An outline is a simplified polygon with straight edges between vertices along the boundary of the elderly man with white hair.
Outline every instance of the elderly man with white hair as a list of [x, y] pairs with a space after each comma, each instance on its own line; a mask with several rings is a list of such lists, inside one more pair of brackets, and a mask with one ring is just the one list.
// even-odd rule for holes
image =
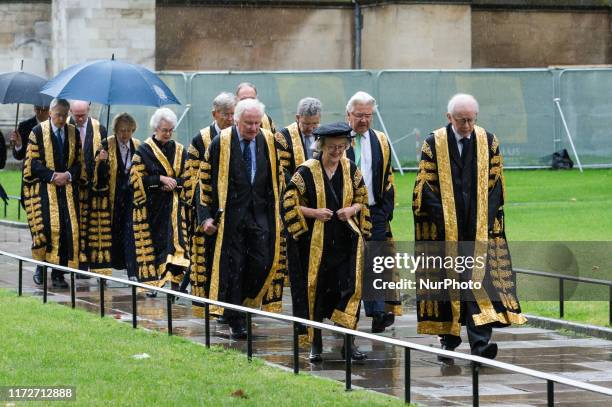
[[[478, 101], [470, 94], [456, 94], [449, 101], [446, 115], [449, 123], [431, 134], [424, 143], [413, 195], [413, 209], [415, 224], [415, 252], [454, 257], [453, 264], [465, 264], [465, 268], [417, 269], [417, 279], [444, 280], [450, 277], [462, 283], [471, 283], [473, 289], [459, 290], [429, 290], [417, 298], [418, 333], [439, 335], [442, 349], [453, 350], [461, 343], [461, 326], [465, 324], [472, 354], [493, 359], [497, 354], [497, 344], [490, 342], [493, 328], [525, 323], [516, 294], [516, 284], [505, 234], [503, 204], [505, 199], [502, 159], [498, 138], [476, 124], [479, 108]], [[453, 358], [438, 356], [439, 361], [453, 365]]]
[[[280, 235], [282, 227], [279, 212], [280, 201], [279, 190], [281, 171], [278, 161], [272, 133], [260, 127], [265, 105], [255, 99], [244, 99], [236, 105], [234, 116], [235, 125], [222, 131], [211, 143], [206, 153], [200, 172], [199, 195], [197, 199], [199, 228], [207, 235], [207, 247], [212, 248], [207, 254], [206, 281], [204, 295], [211, 299], [251, 307], [260, 307], [272, 311], [281, 311], [283, 275], [278, 269], [280, 250]], [[230, 326], [231, 338], [243, 340], [246, 336], [245, 316], [241, 313], [212, 306], [211, 313], [215, 315], [224, 315]]]
[[[81, 187], [80, 196], [80, 246], [81, 256], [79, 268], [86, 271], [89, 267], [91, 252], [89, 245], [89, 228], [92, 194], [92, 182], [95, 164], [99, 158], [96, 153], [100, 150], [103, 141], [107, 136], [107, 129], [100, 122], [89, 115], [90, 111], [90, 102], [81, 100], [70, 100], [70, 116], [69, 123], [76, 127], [80, 141], [81, 149], [83, 156], [83, 169], [85, 178], [88, 182]], [[75, 278], [88, 279], [91, 277], [78, 275]]]
[[132, 158], [130, 181], [134, 191], [133, 200], [133, 223], [138, 271], [138, 277], [140, 281], [159, 287], [163, 286], [167, 281], [171, 281], [172, 289], [177, 290], [186, 269], [189, 265], [187, 231], [184, 202], [185, 193], [183, 187], [188, 177], [187, 162], [187, 152], [181, 144], [174, 141], [172, 137], [177, 121], [175, 113], [167, 108], [160, 108], [151, 117], [150, 126], [155, 133], [138, 147]]
[[[390, 223], [393, 217], [395, 201], [395, 188], [391, 160], [390, 142], [385, 134], [371, 128], [374, 112], [376, 108], [376, 100], [366, 92], [359, 91], [350, 98], [346, 107], [347, 121], [353, 130], [354, 140], [352, 147], [347, 151], [347, 157], [354, 161], [361, 171], [368, 191], [368, 201], [372, 226], [371, 241], [388, 241], [392, 240]], [[396, 315], [401, 315], [401, 304], [395, 292], [392, 297], [386, 298], [381, 294], [375, 298], [364, 298], [364, 305], [366, 316], [372, 317], [371, 329], [373, 333], [383, 332], [387, 327], [393, 324]]]

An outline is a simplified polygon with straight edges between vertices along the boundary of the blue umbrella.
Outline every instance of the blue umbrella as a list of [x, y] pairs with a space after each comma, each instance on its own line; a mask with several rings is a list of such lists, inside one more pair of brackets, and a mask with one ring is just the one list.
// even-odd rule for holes
[[60, 98], [85, 100], [107, 105], [132, 105], [159, 106], [170, 104], [182, 104], [161, 79], [153, 72], [142, 66], [112, 59], [110, 60], [96, 60], [70, 66], [61, 72], [44, 86], [41, 93]]

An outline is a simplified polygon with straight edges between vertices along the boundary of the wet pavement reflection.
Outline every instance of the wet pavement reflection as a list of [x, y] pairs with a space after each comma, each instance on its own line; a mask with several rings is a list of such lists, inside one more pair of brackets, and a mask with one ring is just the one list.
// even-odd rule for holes
[[[500, 346], [497, 360], [612, 388], [612, 341], [582, 336], [562, 334], [554, 331], [526, 326], [494, 330], [493, 340]], [[472, 377], [469, 363], [457, 360], [454, 366], [446, 366], [436, 360], [436, 356], [412, 351], [411, 380], [413, 401], [426, 406], [457, 406], [472, 405]], [[353, 363], [352, 370], [353, 385], [401, 397], [404, 395], [404, 352], [400, 348], [357, 338], [359, 350], [368, 352], [368, 360]], [[546, 383], [530, 377], [485, 367], [480, 369], [480, 406], [546, 406]], [[282, 321], [253, 317], [254, 348], [254, 355], [277, 365], [293, 368], [292, 341], [292, 326]], [[308, 360], [308, 349], [300, 349], [300, 371], [340, 381], [345, 379], [344, 362], [340, 355], [343, 338], [329, 332], [323, 334], [324, 351], [322, 364], [311, 364]], [[200, 343], [205, 343], [204, 319], [193, 316], [190, 303], [180, 300], [172, 305], [173, 333]], [[138, 327], [167, 332], [166, 298], [163, 294], [156, 298], [149, 298], [138, 293]], [[106, 288], [104, 305], [106, 316], [130, 324], [132, 320], [131, 288], [115, 283], [109, 283]], [[438, 346], [436, 337], [416, 334], [416, 313], [409, 307], [383, 335], [429, 346]], [[601, 406], [612, 405], [612, 398], [555, 384], [555, 406]], [[29, 231], [0, 226], [0, 241], [2, 250], [29, 256]], [[76, 280], [77, 307], [95, 313], [100, 313], [99, 292], [97, 280]], [[230, 340], [228, 327], [213, 320], [211, 324], [211, 344], [246, 351], [246, 341]], [[16, 260], [0, 257], [0, 286], [16, 290], [18, 277]], [[42, 296], [42, 288], [35, 286], [32, 280], [33, 265], [24, 264], [24, 295]], [[70, 306], [70, 291], [50, 288], [48, 300]], [[369, 333], [371, 320], [362, 315], [358, 329]], [[290, 314], [290, 294], [286, 291], [283, 313]], [[469, 353], [466, 335], [462, 332], [464, 343], [456, 350]], [[124, 276], [123, 272], [115, 271], [114, 276]]]

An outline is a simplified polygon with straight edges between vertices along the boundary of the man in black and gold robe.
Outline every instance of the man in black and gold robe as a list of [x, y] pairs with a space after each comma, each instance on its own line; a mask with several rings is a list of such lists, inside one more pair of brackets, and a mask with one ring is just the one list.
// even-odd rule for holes
[[[281, 171], [277, 158], [273, 134], [260, 128], [261, 119], [264, 113], [264, 106], [257, 99], [248, 99], [238, 102], [235, 111], [235, 125], [222, 131], [220, 135], [211, 142], [200, 171], [200, 194], [198, 202], [198, 223], [206, 235], [212, 249], [208, 254], [205, 293], [207, 298], [250, 307], [261, 307], [270, 311], [280, 311], [284, 274], [278, 272], [281, 224], [279, 213], [279, 179]], [[212, 306], [211, 313], [225, 316], [230, 326], [231, 336], [236, 339], [246, 338], [245, 316], [241, 313]]]
[[[284, 174], [284, 180], [283, 185], [287, 185], [290, 181], [297, 168], [307, 160], [313, 158], [313, 150], [315, 138], [313, 132], [320, 124], [322, 105], [318, 99], [310, 97], [302, 98], [298, 103], [295, 122], [277, 132], [275, 136], [279, 158]], [[308, 318], [306, 303], [307, 299], [303, 294], [306, 287], [300, 287], [305, 280], [303, 277], [307, 271], [302, 269], [297, 246], [295, 240], [289, 237], [289, 233], [285, 230], [282, 238], [284, 243], [281, 247], [281, 252], [285, 252], [281, 257], [287, 259], [288, 276], [291, 287], [293, 314], [303, 318]], [[281, 213], [284, 209], [281, 204]]]
[[133, 224], [139, 281], [160, 287], [170, 280], [172, 289], [177, 290], [186, 270], [189, 265], [184, 183], [188, 180], [187, 162], [187, 152], [182, 145], [171, 139], [177, 120], [176, 115], [169, 108], [160, 108], [153, 114], [150, 124], [155, 131], [154, 135], [144, 141], [136, 151], [132, 159], [130, 179], [134, 195]]
[[[191, 293], [196, 296], [204, 297], [205, 267], [205, 236], [202, 230], [198, 228], [195, 198], [199, 182], [200, 167], [204, 159], [204, 155], [212, 140], [220, 134], [222, 130], [233, 125], [233, 118], [236, 101], [235, 96], [228, 92], [222, 92], [213, 99], [212, 109], [213, 123], [209, 126], [202, 128], [194, 137], [188, 150], [189, 181], [186, 185], [186, 198], [188, 206], [188, 228], [190, 244], [190, 272], [186, 279], [181, 284], [181, 291], [186, 291], [187, 284], [191, 283]], [[202, 307], [197, 305], [193, 308], [196, 313], [201, 314]]]
[[140, 141], [132, 137], [137, 127], [136, 123], [133, 117], [126, 113], [121, 113], [114, 118], [112, 126], [114, 134], [101, 144], [104, 145], [97, 153], [91, 186], [88, 246], [89, 252], [90, 269], [95, 272], [108, 275], [112, 275], [112, 269], [126, 269], [128, 277], [132, 280], [137, 280], [137, 270], [133, 226], [133, 192], [130, 183], [130, 171], [132, 163], [132, 158], [140, 145]]
[[[33, 259], [75, 268], [79, 268], [79, 184], [85, 181], [81, 179], [82, 169], [80, 145], [75, 127], [66, 123], [70, 106], [65, 99], [54, 99], [51, 104], [50, 120], [42, 122], [34, 128], [30, 134], [27, 146], [23, 177], [25, 207], [32, 238], [32, 255]], [[52, 270], [53, 287], [67, 288], [62, 271]], [[42, 284], [42, 276], [38, 270], [33, 279], [38, 284]]]
[[[90, 212], [92, 188], [92, 180], [94, 175], [95, 159], [96, 152], [100, 149], [102, 141], [106, 139], [107, 134], [106, 129], [99, 121], [89, 116], [90, 108], [90, 102], [79, 100], [72, 100], [70, 103], [70, 111], [71, 115], [69, 123], [76, 127], [80, 139], [83, 167], [83, 174], [86, 180], [86, 184], [80, 189], [80, 269], [87, 270], [89, 266], [90, 251], [88, 245], [90, 238], [88, 228], [90, 216]], [[88, 276], [77, 275], [77, 278], [89, 279]]]
[[[502, 158], [497, 138], [482, 127], [475, 126], [479, 106], [473, 95], [457, 94], [449, 101], [447, 117], [450, 123], [446, 127], [436, 130], [424, 142], [413, 197], [413, 208], [415, 224], [415, 252], [429, 255], [484, 259], [466, 270], [426, 268], [417, 269], [417, 289], [420, 280], [439, 281], [449, 278], [464, 283], [482, 283], [482, 289], [454, 290], [450, 289], [442, 293], [431, 290], [417, 290], [418, 333], [439, 335], [443, 349], [454, 350], [461, 342], [460, 334], [461, 324], [466, 326], [472, 354], [495, 359], [498, 345], [490, 342], [493, 328], [525, 323], [516, 294], [515, 276], [512, 269], [504, 228], [503, 204], [504, 200], [504, 184]], [[451, 364], [454, 360], [439, 356], [440, 361]], [[445, 245], [435, 245], [430, 242], [445, 242]]]
[[[371, 128], [376, 102], [372, 96], [365, 92], [359, 90], [349, 100], [346, 107], [347, 121], [353, 130], [354, 139], [353, 144], [346, 153], [348, 158], [355, 162], [360, 169], [368, 192], [368, 200], [372, 225], [371, 241], [383, 242], [393, 240], [390, 223], [393, 217], [395, 202], [395, 189], [393, 171], [391, 164], [391, 152], [389, 140], [385, 134]], [[389, 326], [393, 324], [396, 315], [401, 315], [402, 311], [399, 295], [395, 292], [384, 293], [390, 298], [365, 299], [364, 304], [366, 315], [372, 318], [371, 328], [373, 333], [381, 333]]]

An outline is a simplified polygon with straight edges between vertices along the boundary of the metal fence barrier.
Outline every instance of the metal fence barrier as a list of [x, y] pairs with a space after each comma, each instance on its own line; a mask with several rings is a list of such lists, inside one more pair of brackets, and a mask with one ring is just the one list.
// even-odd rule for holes
[[[100, 298], [100, 317], [105, 316], [104, 296], [106, 281], [111, 281], [131, 286], [132, 312], [132, 326], [137, 329], [137, 296], [136, 287], [166, 294], [167, 302], [167, 319], [168, 335], [172, 335], [172, 303], [176, 296], [203, 305], [205, 312], [205, 345], [210, 348], [210, 304], [245, 313], [247, 317], [247, 356], [250, 361], [253, 355], [253, 340], [251, 319], [253, 315], [282, 321], [293, 324], [293, 372], [299, 374], [299, 354], [298, 331], [300, 325], [336, 332], [344, 336], [345, 350], [345, 390], [351, 390], [351, 353], [352, 338], [357, 337], [403, 348], [405, 353], [404, 399], [408, 404], [411, 400], [411, 352], [416, 351], [464, 360], [471, 362], [473, 406], [479, 406], [479, 370], [482, 365], [536, 378], [547, 381], [547, 406], [554, 406], [554, 397], [555, 383], [566, 385], [578, 389], [605, 395], [612, 396], [612, 389], [574, 380], [561, 376], [467, 354], [428, 347], [423, 345], [349, 329], [286, 315], [278, 314], [194, 296], [164, 288], [160, 288], [129, 280], [51, 264], [0, 250], [0, 255], [18, 260], [18, 295], [22, 296], [23, 286], [23, 263], [28, 262], [50, 269], [56, 269], [70, 273], [70, 285], [71, 305], [74, 309], [76, 305], [75, 274], [98, 278]], [[43, 272], [43, 303], [47, 302], [48, 289], [47, 272]]]
[[612, 281], [582, 277], [577, 277], [560, 274], [537, 271], [518, 268], [513, 268], [513, 271], [517, 273], [556, 279], [559, 281], [559, 317], [564, 318], [564, 281], [571, 281], [598, 285], [609, 286], [609, 324], [612, 325]]

